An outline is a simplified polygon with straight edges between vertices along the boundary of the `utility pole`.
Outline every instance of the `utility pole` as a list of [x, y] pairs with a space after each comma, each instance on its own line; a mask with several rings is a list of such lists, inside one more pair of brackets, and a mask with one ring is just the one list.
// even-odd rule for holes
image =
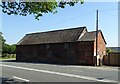
[[97, 12], [96, 23], [96, 53], [95, 62], [95, 66], [97, 66], [97, 60], [98, 48], [98, 9], [97, 11], [96, 14]]

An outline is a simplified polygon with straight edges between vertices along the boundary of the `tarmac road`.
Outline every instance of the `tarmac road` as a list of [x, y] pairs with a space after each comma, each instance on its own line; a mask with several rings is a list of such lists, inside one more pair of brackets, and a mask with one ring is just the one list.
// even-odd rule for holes
[[101, 67], [87, 66], [83, 66], [67, 65], [58, 65], [48, 64], [32, 63], [13, 62], [0, 62], [0, 66], [2, 69], [2, 77], [4, 78], [8, 78], [16, 80], [14, 81], [25, 82], [101, 82], [105, 83], [106, 82], [118, 82], [118, 73], [119, 71], [117, 67]]

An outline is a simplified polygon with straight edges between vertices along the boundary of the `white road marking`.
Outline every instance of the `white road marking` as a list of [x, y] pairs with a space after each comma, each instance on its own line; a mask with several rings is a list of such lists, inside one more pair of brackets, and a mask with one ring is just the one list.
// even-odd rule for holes
[[93, 69], [100, 70], [113, 71], [119, 71], [119, 68], [117, 67], [111, 68], [113, 67], [99, 67], [89, 66], [85, 67], [87, 66], [72, 66], [68, 65], [70, 66], [59, 66], [61, 67], [65, 67], [76, 68], [80, 68]]
[[22, 78], [14, 76], [13, 77], [13, 78], [17, 79], [28, 82], [31, 81], [23, 78]]
[[105, 79], [101, 80], [97, 79], [94, 77], [82, 76], [74, 74], [65, 73], [57, 72], [53, 71], [43, 70], [36, 69], [23, 67], [15, 66], [6, 65], [0, 64], [0, 66], [8, 67], [13, 68], [25, 70], [33, 71], [46, 73], [58, 75], [70, 77], [72, 77], [84, 79], [96, 81], [103, 82], [117, 82], [119, 81]]

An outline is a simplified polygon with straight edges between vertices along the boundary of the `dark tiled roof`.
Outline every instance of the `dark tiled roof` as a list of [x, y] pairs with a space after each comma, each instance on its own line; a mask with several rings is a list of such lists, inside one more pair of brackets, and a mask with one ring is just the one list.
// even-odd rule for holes
[[[95, 41], [96, 37], [96, 31], [91, 31], [93, 32], [86, 32], [85, 35], [84, 35], [79, 39], [77, 40], [80, 41]], [[100, 32], [105, 43], [106, 45], [106, 42], [103, 35], [101, 30], [98, 30], [98, 34]]]
[[80, 41], [94, 41], [96, 37], [96, 32], [94, 31], [92, 32], [86, 32], [85, 35], [84, 35], [79, 39], [77, 40]]
[[73, 28], [61, 30], [57, 30], [53, 31], [45, 32], [38, 33], [26, 34], [26, 36], [22, 37], [24, 38], [20, 40], [17, 44], [18, 45], [23, 45], [36, 44], [40, 44], [51, 43], [55, 43], [70, 42], [74, 42], [78, 40], [78, 39], [81, 35], [84, 29], [85, 30], [87, 31], [87, 28], [85, 27], [76, 27], [78, 28]]

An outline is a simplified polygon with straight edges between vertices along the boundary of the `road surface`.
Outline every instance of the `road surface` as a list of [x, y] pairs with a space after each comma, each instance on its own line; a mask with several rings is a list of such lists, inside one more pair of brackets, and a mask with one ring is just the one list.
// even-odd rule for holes
[[67, 65], [58, 65], [48, 64], [32, 63], [13, 62], [0, 62], [0, 66], [2, 69], [2, 78], [8, 78], [16, 80], [14, 81], [25, 82], [104, 82], [102, 83], [109, 82], [118, 82], [118, 72], [119, 72], [118, 68], [108, 67], [99, 67], [87, 66], [83, 66]]

